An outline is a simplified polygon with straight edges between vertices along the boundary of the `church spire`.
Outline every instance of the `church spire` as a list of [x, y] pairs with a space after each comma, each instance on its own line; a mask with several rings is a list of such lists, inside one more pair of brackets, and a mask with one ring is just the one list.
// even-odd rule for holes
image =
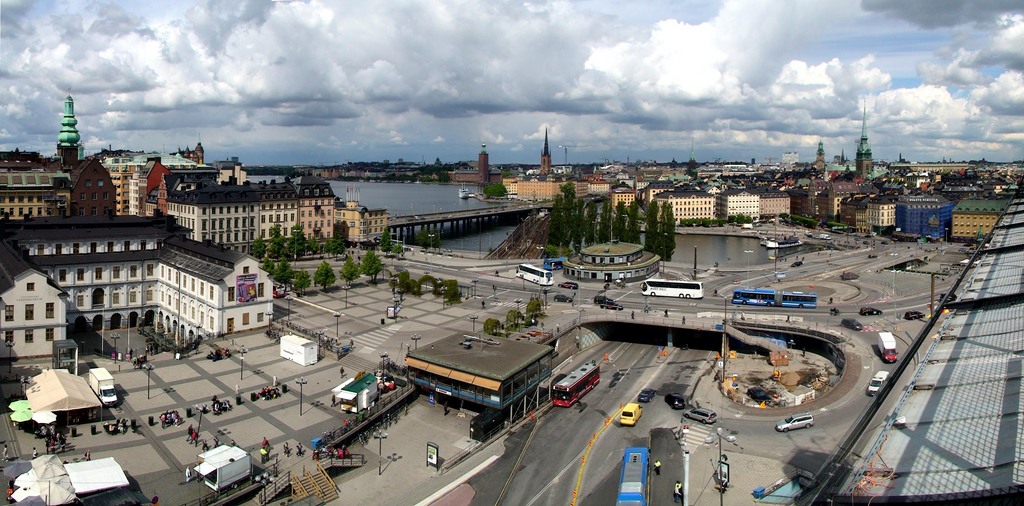
[[872, 152], [868, 141], [868, 137], [866, 125], [866, 102], [865, 102], [862, 119], [862, 130], [860, 139], [858, 143], [855, 162], [857, 176], [863, 179], [868, 179], [872, 170]]
[[546, 127], [542, 153], [542, 157], [550, 157], [549, 145], [548, 140], [548, 130]]
[[548, 135], [548, 130], [549, 129], [545, 128], [544, 144], [543, 145], [541, 157], [541, 174], [548, 174], [551, 169], [551, 156], [549, 148]]
[[75, 164], [79, 161], [79, 147], [80, 135], [76, 127], [78, 122], [74, 113], [74, 101], [70, 94], [65, 98], [64, 109], [64, 113], [61, 122], [61, 128], [58, 136], [57, 153], [60, 158], [64, 166], [71, 166]]

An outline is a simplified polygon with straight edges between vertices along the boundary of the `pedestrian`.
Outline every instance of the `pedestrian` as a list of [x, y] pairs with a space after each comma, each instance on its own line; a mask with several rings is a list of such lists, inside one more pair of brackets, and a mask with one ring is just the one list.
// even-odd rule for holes
[[674, 486], [673, 497], [675, 503], [679, 503], [682, 497], [682, 486], [681, 482], [677, 479]]
[[6, 463], [9, 459], [9, 456], [8, 449], [7, 445], [4, 445], [3, 450], [3, 459]]
[[331, 398], [331, 407], [335, 407], [336, 405], [336, 396], [335, 396], [332, 391]]
[[635, 311], [631, 311], [631, 319], [635, 319]]
[[481, 300], [481, 308], [484, 309], [485, 309], [486, 302], [483, 300]]
[[33, 459], [38, 457], [38, 452], [36, 448], [34, 447], [33, 446], [32, 455]]
[[654, 464], [654, 468], [656, 475], [660, 476], [662, 464], [660, 460], [656, 460]]
[[829, 299], [829, 305], [832, 305], [833, 303], [833, 299], [831, 296]]
[[192, 475], [192, 471], [191, 466], [186, 466], [185, 473], [185, 483], [190, 483], [191, 481]]
[[686, 324], [686, 320], [685, 316], [682, 316], [682, 324], [684, 325]]
[[91, 452], [90, 450], [86, 450], [84, 457], [84, 458], [86, 461], [90, 461], [91, 459]]
[[669, 313], [668, 309], [665, 309], [664, 314], [666, 318], [669, 316]]

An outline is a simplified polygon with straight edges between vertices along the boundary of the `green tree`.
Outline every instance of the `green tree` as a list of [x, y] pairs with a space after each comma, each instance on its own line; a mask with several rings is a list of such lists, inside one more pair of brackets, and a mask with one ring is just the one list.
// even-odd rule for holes
[[581, 249], [588, 224], [584, 222], [586, 205], [586, 201], [581, 198], [575, 202], [571, 219], [572, 227], [571, 242], [575, 251], [579, 251]]
[[321, 286], [324, 291], [329, 287], [335, 285], [337, 281], [337, 277], [333, 270], [325, 259], [318, 267], [314, 274], [313, 279], [317, 286]]
[[306, 237], [302, 226], [296, 223], [291, 229], [291, 235], [287, 243], [287, 250], [289, 255], [294, 259], [298, 258], [305, 251], [306, 245]]
[[361, 269], [362, 273], [370, 277], [372, 283], [376, 284], [377, 275], [383, 270], [383, 264], [379, 256], [373, 251], [367, 251], [366, 255], [363, 258]]
[[282, 259], [278, 264], [273, 278], [279, 283], [286, 286], [291, 285], [294, 279], [295, 273], [290, 264], [286, 259]]
[[660, 241], [659, 217], [660, 207], [656, 201], [649, 203], [646, 214], [646, 221], [644, 247], [645, 250], [653, 253], [658, 254], [661, 248]]
[[496, 183], [484, 186], [483, 192], [486, 197], [493, 198], [501, 198], [507, 196], [508, 192], [506, 187], [500, 183]]
[[598, 221], [597, 234], [596, 238], [598, 243], [607, 242], [611, 240], [612, 214], [612, 209], [610, 204], [606, 203], [602, 203], [600, 211], [600, 216]]
[[525, 309], [527, 318], [531, 319], [531, 320], [540, 316], [543, 314], [543, 300], [537, 297], [531, 297], [527, 303]]
[[549, 217], [549, 222], [548, 243], [557, 246], [563, 246], [566, 242], [566, 238], [569, 236], [568, 231], [568, 222], [565, 218], [565, 202], [563, 196], [560, 194], [555, 197]]
[[500, 334], [501, 327], [501, 323], [499, 319], [493, 318], [487, 318], [483, 323], [483, 329], [486, 334], [496, 336]]
[[639, 206], [638, 202], [634, 200], [628, 207], [627, 212], [627, 221], [625, 242], [636, 244], [640, 244], [641, 238], [641, 225], [639, 213]]
[[560, 191], [563, 196], [565, 201], [575, 201], [577, 197], [576, 192], [576, 186], [575, 182], [571, 181], [564, 183], [559, 187]]
[[659, 227], [659, 238], [661, 249], [662, 260], [667, 262], [671, 260], [675, 250], [675, 220], [672, 207], [667, 201], [661, 205], [661, 211]]
[[442, 283], [445, 303], [450, 305], [462, 302], [461, 301], [461, 295], [457, 280], [451, 279], [449, 280], [444, 280]]
[[505, 324], [506, 334], [510, 333], [516, 330], [518, 330], [520, 322], [523, 321], [524, 315], [517, 309], [510, 309], [506, 315]]
[[380, 238], [379, 245], [380, 251], [384, 252], [386, 256], [390, 252], [391, 254], [393, 241], [391, 236], [390, 229], [385, 228]]
[[346, 250], [344, 240], [339, 234], [334, 234], [324, 243], [324, 250], [327, 254], [332, 255], [336, 258], [345, 253]]
[[584, 221], [583, 244], [586, 245], [591, 245], [597, 243], [598, 215], [597, 208], [595, 203], [591, 202], [586, 204], [586, 208]]
[[351, 255], [348, 255], [340, 271], [340, 276], [346, 283], [346, 285], [350, 285], [361, 275], [360, 267], [356, 264]]
[[276, 263], [272, 258], [266, 257], [261, 264], [261, 268], [271, 276], [271, 277], [276, 279], [275, 275], [277, 267]]
[[311, 277], [308, 271], [303, 270], [295, 271], [293, 283], [293, 287], [299, 294], [303, 294], [305, 289], [309, 288], [311, 285]]
[[267, 253], [272, 258], [279, 259], [285, 257], [286, 253], [287, 240], [282, 234], [281, 227], [278, 225], [274, 225], [270, 231], [270, 239]]
[[628, 219], [626, 208], [624, 202], [620, 201], [619, 200], [614, 211], [613, 230], [613, 238], [617, 239], [621, 241], [625, 241], [627, 228], [627, 217]]
[[257, 236], [256, 240], [253, 240], [250, 246], [250, 252], [252, 256], [258, 259], [262, 259], [265, 257], [267, 250], [267, 246], [266, 242], [261, 236]]
[[400, 242], [396, 242], [392, 244], [391, 253], [396, 256], [402, 256], [404, 259], [405, 248]]
[[441, 242], [440, 234], [438, 230], [434, 229], [421, 228], [416, 234], [416, 243], [426, 249], [440, 248]]

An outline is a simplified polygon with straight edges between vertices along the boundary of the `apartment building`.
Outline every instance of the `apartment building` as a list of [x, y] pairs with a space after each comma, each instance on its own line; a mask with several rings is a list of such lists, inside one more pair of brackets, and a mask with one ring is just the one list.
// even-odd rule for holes
[[659, 205], [670, 204], [676, 224], [682, 220], [715, 219], [716, 197], [703, 191], [687, 190], [675, 190], [657, 194], [654, 199]]
[[203, 186], [189, 191], [168, 191], [167, 202], [167, 214], [176, 217], [180, 225], [189, 229], [188, 238], [198, 242], [210, 241], [242, 253], [248, 253], [251, 242], [257, 237], [259, 226], [259, 192], [249, 185], [220, 184]]

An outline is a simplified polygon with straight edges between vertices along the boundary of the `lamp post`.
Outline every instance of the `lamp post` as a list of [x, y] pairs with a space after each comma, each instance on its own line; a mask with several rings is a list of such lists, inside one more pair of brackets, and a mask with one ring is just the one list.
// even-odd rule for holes
[[477, 295], [477, 285], [479, 281], [480, 280], [475, 279], [473, 281], [472, 279], [473, 289], [473, 297], [476, 297]]
[[300, 402], [299, 406], [300, 412], [301, 417], [303, 413], [302, 409], [303, 397], [303, 386], [309, 382], [303, 377], [301, 377], [295, 380], [298, 385], [299, 385], [300, 389]]
[[749, 255], [753, 253], [753, 251], [751, 250], [744, 250], [745, 255], [746, 259], [746, 271], [749, 272]]
[[291, 310], [291, 302], [293, 298], [293, 296], [289, 294], [285, 297], [288, 303], [288, 310], [287, 321], [290, 322]]
[[348, 291], [352, 288], [351, 285], [347, 284], [343, 286], [343, 290], [345, 291], [345, 308], [348, 309]]
[[471, 332], [475, 333], [475, 323], [478, 318], [478, 315], [471, 315], [470, 318], [472, 320], [473, 326], [473, 331]]
[[410, 338], [415, 344], [414, 349], [418, 349], [418, 342], [422, 337], [421, 335], [417, 334], [413, 334]]
[[381, 375], [383, 375], [385, 371], [385, 365], [387, 358], [388, 360], [389, 354], [386, 352], [384, 352], [380, 354], [381, 362], [381, 368], [380, 366]]
[[117, 342], [120, 337], [120, 333], [115, 332], [113, 333], [112, 333], [111, 337], [114, 343], [114, 362], [117, 363], [118, 359], [118, 349]]
[[268, 325], [272, 330], [273, 326], [273, 315], [274, 315], [273, 311], [269, 311], [265, 312], [265, 314], [268, 318], [269, 323], [268, 324]]
[[249, 350], [244, 346], [238, 347], [238, 351], [240, 354], [240, 380], [243, 379], [244, 367], [244, 363], [245, 353]]
[[333, 315], [336, 320], [336, 341], [340, 338], [339, 334], [339, 330], [341, 313], [335, 311]]
[[430, 264], [430, 260], [429, 253], [430, 249], [433, 244], [433, 239], [436, 235], [433, 233], [429, 233], [427, 234], [428, 238], [428, 241], [426, 246], [427, 254], [428, 252], [427, 258], [427, 262], [429, 266]]
[[147, 361], [144, 366], [146, 370], [147, 376], [147, 399], [151, 399], [150, 393], [150, 389], [151, 381], [150, 376], [151, 372], [154, 368], [153, 364]]
[[13, 348], [16, 344], [12, 341], [5, 341], [5, 344], [8, 350], [9, 360], [9, 367], [8, 374], [10, 375], [12, 374], [13, 358]]
[[382, 431], [375, 431], [372, 436], [379, 441], [379, 455], [378, 476], [382, 475], [383, 470], [382, 466], [383, 460], [383, 449], [382, 451], [383, 440], [387, 438], [388, 434]]
[[548, 297], [547, 297], [550, 290], [549, 288], [543, 288], [542, 291], [544, 295], [545, 299], [545, 307], [549, 306], [548, 305]]
[[[730, 480], [729, 473], [729, 466], [727, 456], [723, 454], [723, 428], [719, 426], [716, 430], [718, 440], [719, 452], [719, 456], [716, 473], [714, 478], [719, 487], [720, 504], [724, 504], [724, 494]], [[735, 436], [725, 436], [726, 441], [731, 442], [735, 440]]]

